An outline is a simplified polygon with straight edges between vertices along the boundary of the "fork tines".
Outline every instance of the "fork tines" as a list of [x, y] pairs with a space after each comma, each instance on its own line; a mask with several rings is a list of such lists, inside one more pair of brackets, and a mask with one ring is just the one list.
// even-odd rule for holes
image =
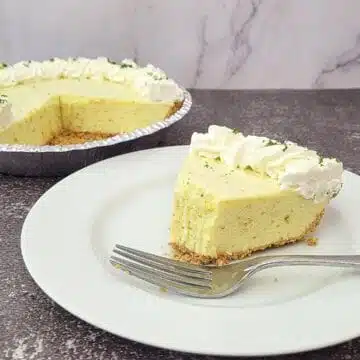
[[111, 256], [110, 261], [114, 267], [118, 267], [135, 276], [158, 286], [171, 289], [171, 288], [185, 291], [187, 287], [189, 291], [200, 290], [206, 290], [211, 289], [212, 273], [207, 269], [201, 266], [193, 265], [170, 259], [127, 247], [117, 244], [113, 250], [116, 255]]

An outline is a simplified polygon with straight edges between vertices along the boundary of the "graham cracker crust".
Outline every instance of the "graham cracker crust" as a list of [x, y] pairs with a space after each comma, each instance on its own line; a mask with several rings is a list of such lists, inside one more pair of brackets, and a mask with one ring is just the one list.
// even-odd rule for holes
[[199, 265], [200, 264], [209, 264], [224, 265], [230, 262], [235, 260], [239, 260], [249, 256], [255, 252], [262, 251], [269, 248], [282, 246], [296, 242], [306, 240], [306, 236], [314, 232], [320, 223], [325, 211], [325, 209], [318, 214], [314, 220], [306, 230], [299, 237], [282, 240], [276, 243], [267, 246], [250, 249], [246, 251], [242, 252], [231, 253], [221, 253], [214, 257], [196, 254], [195, 252], [189, 250], [185, 247], [172, 242], [170, 244], [173, 250], [173, 258], [177, 260], [190, 263]]
[[174, 114], [182, 107], [183, 103], [183, 101], [175, 101], [173, 105], [168, 112], [166, 117], [169, 117]]
[[116, 134], [91, 133], [93, 132], [74, 132], [66, 130], [64, 130], [49, 141], [47, 145], [63, 145], [80, 144], [93, 141], [106, 139], [106, 138], [114, 136]]
[[[73, 132], [68, 130], [64, 130], [58, 134], [51, 139], [46, 145], [66, 145], [81, 144], [93, 141], [102, 140], [119, 134], [106, 134], [102, 133], [84, 132]], [[171, 109], [169, 111], [166, 117], [169, 117], [178, 111], [182, 107], [183, 102], [175, 102]]]

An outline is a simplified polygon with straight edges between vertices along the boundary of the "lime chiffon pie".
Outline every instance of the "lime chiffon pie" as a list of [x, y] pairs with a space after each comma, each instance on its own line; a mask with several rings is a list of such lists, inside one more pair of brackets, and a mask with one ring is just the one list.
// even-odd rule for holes
[[175, 256], [181, 260], [199, 263], [224, 263], [247, 256], [256, 251], [301, 240], [316, 229], [330, 200], [338, 194], [342, 186], [343, 164], [335, 159], [323, 158], [313, 151], [289, 141], [282, 143], [264, 137], [254, 136], [246, 136], [229, 128], [212, 125], [205, 134], [194, 133], [191, 140], [190, 151], [178, 176], [175, 190], [171, 230], [171, 244], [175, 251]]
[[184, 96], [182, 89], [161, 70], [150, 64], [144, 67], [139, 66], [131, 60], [125, 60], [119, 63], [115, 63], [105, 58], [88, 59], [80, 58], [60, 59], [56, 58], [45, 61], [24, 61], [10, 66], [0, 65], [0, 144], [15, 144], [38, 145], [79, 143], [91, 140], [98, 140], [120, 133], [132, 131], [162, 120], [174, 113], [181, 106]]

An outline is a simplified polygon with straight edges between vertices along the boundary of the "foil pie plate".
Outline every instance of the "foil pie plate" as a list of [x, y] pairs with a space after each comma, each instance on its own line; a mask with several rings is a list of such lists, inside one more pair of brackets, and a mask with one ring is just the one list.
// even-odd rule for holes
[[180, 108], [172, 115], [160, 121], [154, 123], [144, 128], [140, 128], [128, 133], [120, 134], [105, 139], [78, 144], [70, 145], [51, 145], [41, 146], [0, 144], [0, 173], [4, 174], [20, 176], [64, 176], [69, 174], [86, 166], [109, 157], [133, 151], [141, 150], [158, 146], [169, 127], [183, 118], [190, 110], [192, 103], [192, 99], [189, 92], [184, 89], [184, 99]]

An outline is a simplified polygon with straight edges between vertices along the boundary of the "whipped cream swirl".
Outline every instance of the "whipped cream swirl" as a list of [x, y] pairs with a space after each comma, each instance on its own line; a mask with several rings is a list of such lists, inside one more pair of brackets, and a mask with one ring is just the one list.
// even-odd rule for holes
[[7, 96], [5, 95], [0, 95], [0, 128], [5, 127], [6, 127], [12, 122], [13, 118], [12, 107], [8, 100]]
[[161, 70], [149, 64], [144, 67], [140, 67], [132, 60], [126, 59], [117, 64], [104, 57], [99, 57], [95, 59], [81, 58], [75, 58], [63, 59], [55, 58], [41, 62], [37, 61], [25, 61], [19, 62], [11, 66], [5, 66], [5, 64], [1, 64], [0, 69], [0, 87], [12, 86], [30, 81], [54, 79], [66, 78], [73, 79], [90, 79], [102, 81], [109, 81], [128, 85], [133, 87], [136, 92], [142, 97], [147, 100], [161, 102], [181, 101], [184, 95], [182, 90], [172, 79], [168, 79], [165, 73]]
[[315, 202], [322, 202], [336, 196], [342, 187], [342, 179], [343, 167], [342, 163], [335, 159], [323, 158], [313, 151], [289, 141], [282, 143], [272, 140], [266, 137], [252, 136], [245, 136], [241, 133], [223, 126], [211, 125], [206, 133], [193, 133], [191, 140], [190, 151], [196, 153], [200, 156], [216, 159], [222, 161], [232, 168], [250, 169], [262, 175], [266, 175], [277, 181], [281, 189], [285, 190], [290, 189], [297, 192], [306, 199], [311, 199]]

